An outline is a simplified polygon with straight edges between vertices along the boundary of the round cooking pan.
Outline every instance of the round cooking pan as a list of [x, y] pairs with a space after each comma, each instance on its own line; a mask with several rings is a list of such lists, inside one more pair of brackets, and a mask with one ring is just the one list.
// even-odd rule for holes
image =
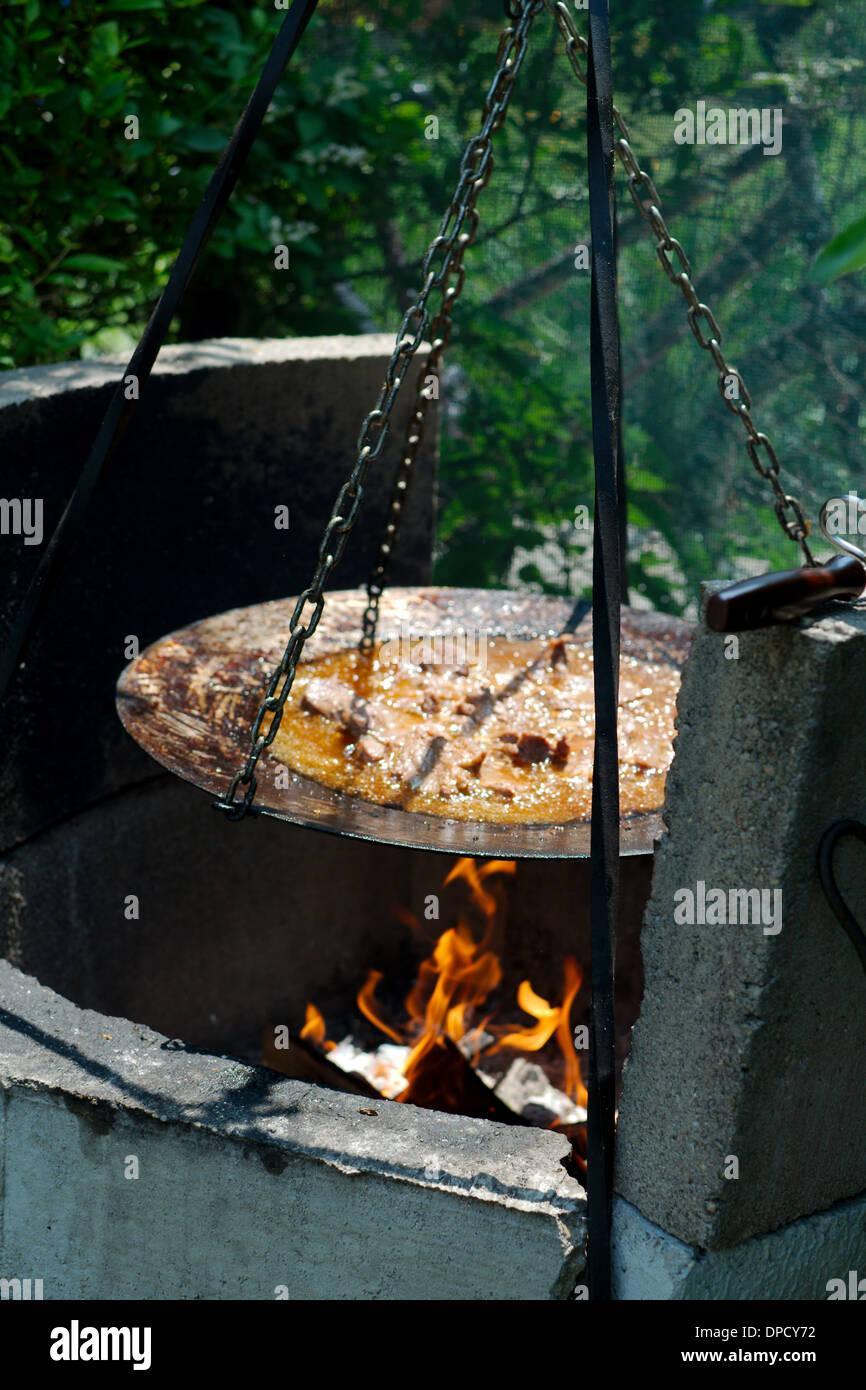
[[[173, 773], [216, 796], [223, 795], [248, 751], [250, 728], [269, 680], [284, 651], [296, 599], [290, 598], [238, 609], [197, 622], [154, 643], [123, 671], [117, 686], [117, 710], [127, 731], [154, 759]], [[264, 751], [258, 765], [257, 811], [295, 823], [353, 837], [446, 853], [509, 858], [576, 858], [590, 854], [590, 825], [587, 819], [558, 824], [506, 824], [452, 819], [380, 805], [333, 790], [292, 772], [285, 787], [275, 784], [280, 765]], [[379, 634], [410, 632], [413, 640], [436, 634], [469, 632], [520, 640], [554, 636], [568, 628], [576, 641], [591, 646], [591, 613], [574, 626], [575, 608], [571, 599], [494, 590], [418, 587], [388, 589], [380, 603]], [[692, 625], [670, 616], [622, 609], [622, 653], [682, 669], [691, 639]], [[366, 597], [363, 589], [328, 593], [321, 620], [303, 655], [309, 659], [357, 644]], [[621, 854], [647, 854], [663, 826], [659, 810], [621, 817]]]

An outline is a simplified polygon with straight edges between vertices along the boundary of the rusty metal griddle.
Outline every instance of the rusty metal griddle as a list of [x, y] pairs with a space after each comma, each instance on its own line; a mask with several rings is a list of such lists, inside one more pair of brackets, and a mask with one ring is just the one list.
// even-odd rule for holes
[[[157, 761], [173, 773], [212, 794], [223, 795], [245, 744], [267, 680], [281, 653], [295, 599], [285, 599], [235, 610], [197, 622], [154, 643], [124, 670], [117, 685], [117, 710], [128, 733]], [[559, 824], [508, 824], [450, 819], [377, 804], [338, 792], [293, 772], [286, 787], [276, 786], [277, 761], [262, 757], [255, 809], [277, 818], [342, 835], [446, 853], [513, 858], [566, 858], [590, 855], [589, 819]], [[520, 640], [556, 635], [567, 627], [574, 607], [570, 599], [502, 591], [429, 587], [389, 589], [381, 600], [381, 631], [399, 632], [405, 623], [414, 640], [430, 635], [473, 631]], [[683, 669], [693, 627], [677, 618], [625, 608], [622, 620], [622, 652]], [[367, 594], [361, 589], [330, 593], [308, 659], [356, 645]], [[659, 811], [621, 818], [621, 853], [648, 853], [663, 826]], [[574, 631], [575, 640], [591, 648], [591, 617], [587, 614]]]

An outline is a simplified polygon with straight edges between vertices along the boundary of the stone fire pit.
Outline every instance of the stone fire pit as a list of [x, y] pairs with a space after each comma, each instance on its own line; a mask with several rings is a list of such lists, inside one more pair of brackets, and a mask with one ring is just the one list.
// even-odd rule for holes
[[[389, 907], [418, 908], [441, 885], [443, 860], [421, 852], [339, 839], [270, 821], [231, 826], [209, 809], [208, 798], [163, 774], [127, 739], [113, 713], [114, 686], [130, 633], [146, 643], [205, 614], [296, 592], [392, 344], [364, 337], [165, 349], [152, 394], [96, 502], [86, 544], [76, 556], [0, 728], [8, 753], [0, 813], [0, 1170], [3, 1174], [0, 1279], [41, 1280], [44, 1298], [582, 1299], [584, 1193], [562, 1164], [569, 1147], [557, 1134], [447, 1116], [286, 1080], [252, 1062], [265, 1021], [297, 1021], [311, 996], [327, 1011], [346, 999], [368, 967], [403, 962], [407, 937]], [[843, 816], [866, 818], [865, 737], [852, 694], [866, 682], [866, 607], [858, 604], [805, 625], [742, 636], [738, 660], [727, 660], [723, 639], [701, 629], [686, 673], [663, 845], [657, 853], [644, 935], [646, 990], [621, 1106], [614, 1241], [616, 1294], [625, 1299], [826, 1298], [828, 1281], [866, 1267], [866, 980], [815, 879], [814, 852], [822, 829]], [[0, 435], [12, 494], [44, 497], [48, 535], [120, 365], [73, 364], [0, 375]], [[564, 950], [586, 943], [586, 864], [520, 864], [509, 925], [514, 970], [531, 962], [539, 982]], [[674, 922], [674, 893], [699, 881], [728, 889], [764, 885], [783, 894], [782, 930]], [[427, 432], [396, 583], [429, 583], [436, 449]], [[339, 580], [346, 587], [362, 580], [388, 492], [386, 467]], [[843, 843], [836, 858], [840, 886], [859, 915], [866, 900], [866, 855]], [[650, 892], [651, 857], [635, 856], [626, 880], [624, 914], [640, 917]], [[21, 545], [2, 606], [9, 615], [35, 553]], [[291, 507], [289, 537], [273, 535], [274, 506]]]

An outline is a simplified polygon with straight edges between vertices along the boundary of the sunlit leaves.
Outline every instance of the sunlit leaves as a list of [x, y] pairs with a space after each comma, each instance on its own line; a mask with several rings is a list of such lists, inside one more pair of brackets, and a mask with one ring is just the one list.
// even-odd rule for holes
[[825, 284], [866, 267], [866, 215], [856, 221], [833, 239], [820, 253], [812, 268], [812, 278], [820, 283]]

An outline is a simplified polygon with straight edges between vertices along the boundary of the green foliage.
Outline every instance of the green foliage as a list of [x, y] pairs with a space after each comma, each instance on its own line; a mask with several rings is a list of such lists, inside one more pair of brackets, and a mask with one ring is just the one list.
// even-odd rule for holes
[[[59, 10], [56, 0], [10, 0], [0, 13], [0, 111], [5, 127], [0, 159], [3, 182], [15, 192], [0, 226], [0, 249], [6, 270], [0, 307], [0, 365], [51, 361], [103, 347], [107, 330], [123, 329], [132, 343], [165, 282], [180, 241], [268, 52], [282, 16], [259, 5], [214, 6], [201, 0], [75, 0]], [[303, 55], [281, 84], [242, 179], [214, 236], [176, 334], [198, 337], [196, 315], [226, 313], [225, 331], [282, 332], [289, 317], [302, 332], [319, 305], [318, 283], [324, 253], [332, 275], [355, 246], [353, 234], [373, 176], [391, 177], [418, 129], [418, 104], [394, 99], [404, 89], [399, 64], [382, 62], [368, 27], [355, 25], [328, 38], [325, 15], [312, 24]], [[292, 264], [291, 292], [274, 296], [274, 246], [288, 245]], [[138, 139], [126, 136], [136, 117]]]
[[[634, 148], [658, 185], [667, 222], [693, 261], [696, 285], [723, 324], [725, 351], [753, 391], [755, 419], [779, 449], [785, 486], [815, 514], [821, 501], [860, 482], [866, 414], [860, 408], [866, 297], [851, 272], [866, 261], [861, 179], [851, 154], [866, 133], [866, 0], [759, 3], [755, 0], [620, 0], [612, 7], [616, 98], [631, 126]], [[262, 0], [8, 0], [0, 10], [0, 174], [6, 194], [0, 225], [0, 366], [22, 365], [132, 348], [166, 280], [182, 237], [285, 15]], [[448, 205], [466, 141], [478, 128], [502, 24], [501, 7], [486, 0], [321, 1], [181, 308], [175, 339], [395, 330], [420, 284], [422, 257]], [[574, 80], [549, 13], [539, 15], [506, 124], [496, 136], [494, 173], [479, 202], [481, 219], [457, 313], [442, 390], [443, 412], [437, 571], [442, 581], [588, 592], [592, 535], [573, 526], [576, 506], [592, 506], [592, 439], [589, 403], [589, 276], [573, 266], [574, 247], [589, 240], [583, 91]], [[778, 528], [767, 487], [750, 466], [741, 429], [718, 396], [712, 364], [689, 333], [682, 298], [661, 275], [652, 244], [620, 181], [621, 274], [632, 588], [648, 603], [674, 612], [693, 606], [701, 578], [792, 565], [797, 553]], [[673, 143], [673, 113], [697, 102], [784, 109], [784, 153], [770, 160], [743, 148], [700, 149]], [[274, 249], [289, 247], [289, 271], [274, 270]], [[431, 115], [439, 122], [438, 139], [426, 138]], [[125, 138], [134, 115], [138, 139]]]
[[830, 241], [822, 250], [812, 268], [812, 278], [824, 285], [866, 266], [866, 217], [862, 217]]

